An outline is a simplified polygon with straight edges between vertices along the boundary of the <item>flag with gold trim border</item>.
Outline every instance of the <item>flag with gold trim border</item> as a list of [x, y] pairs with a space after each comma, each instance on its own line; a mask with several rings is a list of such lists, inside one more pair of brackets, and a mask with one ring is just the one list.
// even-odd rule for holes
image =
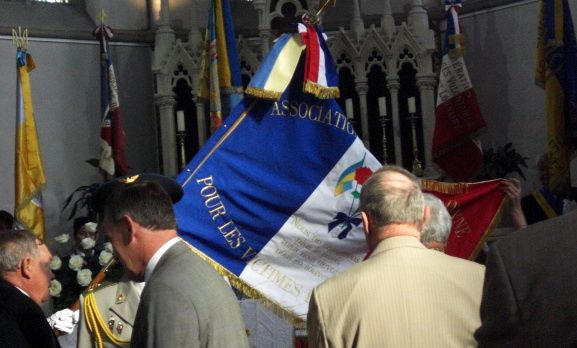
[[44, 213], [42, 203], [42, 191], [46, 184], [46, 179], [41, 156], [40, 147], [36, 126], [31, 92], [30, 77], [29, 73], [36, 67], [30, 54], [24, 49], [18, 47], [17, 54], [17, 97], [15, 171], [15, 217], [17, 221], [41, 239], [45, 238], [45, 228]]
[[180, 236], [191, 244], [191, 248], [230, 280], [231, 284], [251, 298], [261, 299], [278, 313], [295, 323], [305, 322], [311, 290], [324, 280], [362, 260], [367, 248], [360, 218], [359, 205], [360, 192], [367, 177], [381, 166], [357, 136], [352, 125], [334, 98], [338, 94], [336, 69], [320, 27], [307, 26], [300, 34], [284, 34], [277, 40], [251, 81], [247, 94], [177, 178], [184, 191], [184, 197], [175, 207]]

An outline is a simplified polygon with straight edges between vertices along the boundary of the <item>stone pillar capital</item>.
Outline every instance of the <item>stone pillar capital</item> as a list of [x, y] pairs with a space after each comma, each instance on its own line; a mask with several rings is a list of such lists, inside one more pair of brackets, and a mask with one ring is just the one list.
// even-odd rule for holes
[[437, 84], [437, 80], [435, 75], [431, 74], [417, 74], [416, 78], [416, 82], [417, 86], [420, 90], [434, 90]]
[[159, 108], [160, 109], [173, 108], [176, 103], [174, 96], [174, 94], [158, 94], [154, 96], [155, 105], [156, 104]]

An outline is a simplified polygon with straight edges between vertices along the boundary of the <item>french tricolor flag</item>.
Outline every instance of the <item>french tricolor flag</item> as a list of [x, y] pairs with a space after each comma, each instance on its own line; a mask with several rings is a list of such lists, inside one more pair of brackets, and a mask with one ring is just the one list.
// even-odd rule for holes
[[432, 147], [433, 159], [443, 171], [457, 181], [467, 181], [478, 172], [482, 164], [483, 155], [480, 146], [473, 138], [476, 133], [486, 126], [478, 105], [477, 98], [467, 71], [463, 57], [463, 38], [458, 16], [461, 6], [461, 0], [446, 0], [447, 14], [447, 28], [445, 36], [444, 51], [440, 73], [436, 111], [436, 121]]

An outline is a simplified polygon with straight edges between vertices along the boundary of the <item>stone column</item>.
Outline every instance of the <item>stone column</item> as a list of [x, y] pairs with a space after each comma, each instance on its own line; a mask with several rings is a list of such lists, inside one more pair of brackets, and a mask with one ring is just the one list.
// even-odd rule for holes
[[364, 24], [363, 20], [361, 16], [360, 9], [359, 0], [352, 0], [353, 10], [353, 15], [350, 23], [351, 29], [351, 33], [354, 38], [356, 42], [360, 42], [364, 33]]
[[436, 85], [436, 78], [434, 74], [416, 74], [416, 83], [419, 89], [421, 100], [421, 111], [424, 148], [425, 153], [423, 167], [425, 171], [425, 176], [428, 177], [436, 176], [438, 174], [433, 166], [432, 155], [432, 140], [434, 131], [435, 119], [435, 102], [434, 89]]
[[394, 19], [391, 7], [390, 0], [384, 0], [383, 7], [383, 15], [381, 18], [381, 30], [384, 34], [387, 39], [391, 39], [393, 35], [395, 30], [395, 26]]
[[401, 136], [400, 117], [399, 113], [398, 92], [400, 88], [400, 82], [398, 76], [392, 76], [387, 78], [387, 87], [390, 93], [391, 97], [393, 132], [394, 141], [395, 161], [397, 165], [402, 166], [402, 147]]
[[196, 107], [197, 119], [198, 135], [199, 147], [203, 146], [207, 138], [206, 131], [206, 123], [205, 104], [201, 102], [199, 98], [196, 98]]
[[366, 80], [364, 81], [360, 81], [355, 83], [356, 90], [359, 97], [360, 109], [361, 129], [363, 142], [366, 148], [370, 150], [370, 137], [368, 123], [368, 115], [367, 98], [368, 84]]
[[159, 119], [160, 127], [162, 163], [163, 174], [170, 177], [174, 177], [178, 172], [178, 166], [176, 136], [176, 132], [174, 112], [175, 101], [174, 94], [157, 94], [155, 97], [155, 103], [159, 111]]
[[261, 39], [261, 47], [262, 57], [264, 58], [268, 53], [270, 49], [271, 35], [270, 28], [266, 26], [259, 26], [259, 35]]

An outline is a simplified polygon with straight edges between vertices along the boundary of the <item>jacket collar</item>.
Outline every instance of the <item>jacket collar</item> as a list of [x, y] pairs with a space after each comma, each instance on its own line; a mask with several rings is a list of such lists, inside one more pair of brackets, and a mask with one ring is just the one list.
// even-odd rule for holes
[[374, 257], [380, 254], [393, 249], [409, 247], [414, 248], [427, 249], [417, 238], [410, 236], [397, 236], [393, 237], [387, 238], [379, 242], [375, 249], [369, 257], [370, 258]]

